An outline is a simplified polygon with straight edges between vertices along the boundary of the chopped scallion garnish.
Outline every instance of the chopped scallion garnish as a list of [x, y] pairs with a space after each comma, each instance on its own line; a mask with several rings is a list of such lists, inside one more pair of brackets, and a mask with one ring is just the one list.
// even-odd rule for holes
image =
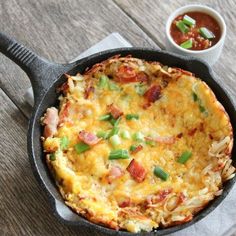
[[109, 132], [103, 131], [98, 131], [96, 135], [99, 139], [100, 138], [107, 139], [109, 135]]
[[141, 132], [137, 132], [133, 134], [133, 137], [134, 141], [144, 141], [144, 136]]
[[139, 119], [139, 115], [137, 114], [127, 114], [126, 116], [126, 120], [128, 120], [137, 119], [135, 120]]
[[60, 146], [62, 150], [64, 150], [68, 148], [69, 143], [69, 139], [65, 136], [61, 138], [60, 141]]
[[135, 85], [135, 90], [138, 95], [143, 96], [147, 89], [147, 86], [143, 84], [137, 84], [139, 85]]
[[154, 169], [154, 174], [161, 179], [165, 181], [168, 179], [169, 175], [169, 174], [164, 171], [163, 169], [158, 166], [157, 165]]
[[195, 103], [198, 99], [198, 97], [196, 93], [194, 92], [193, 91], [192, 96]]
[[123, 139], [130, 139], [131, 137], [129, 131], [125, 130], [120, 133], [120, 134]]
[[151, 140], [147, 140], [144, 142], [148, 145], [152, 147], [156, 146], [156, 142]]
[[185, 164], [187, 161], [192, 155], [193, 154], [189, 151], [184, 151], [186, 152], [183, 152], [181, 156], [178, 158], [177, 162], [182, 163], [180, 164]]
[[183, 33], [187, 33], [189, 31], [189, 27], [185, 25], [183, 21], [177, 21], [176, 25], [179, 30]]
[[85, 142], [81, 142], [75, 145], [75, 149], [78, 155], [79, 154], [80, 154], [90, 149], [90, 146], [84, 143]]
[[202, 36], [206, 39], [212, 40], [211, 39], [215, 38], [215, 35], [212, 33], [214, 32], [212, 32], [205, 27], [201, 27], [199, 30], [199, 31], [201, 35]]
[[109, 90], [113, 91], [117, 91], [121, 89], [120, 88], [115, 82], [111, 81], [110, 80], [108, 84]]
[[101, 116], [100, 116], [98, 120], [102, 121], [106, 121], [110, 120], [112, 116], [110, 115], [112, 114], [106, 114]]
[[109, 159], [111, 160], [118, 159], [127, 159], [129, 158], [129, 154], [127, 150], [119, 149], [117, 150], [111, 151], [109, 155]]
[[206, 110], [204, 106], [200, 105], [199, 104], [199, 109], [201, 113], [205, 112]]
[[99, 82], [98, 87], [102, 89], [109, 87], [108, 86], [109, 78], [107, 76], [103, 75], [102, 75], [99, 80]]
[[190, 39], [180, 44], [181, 47], [187, 49], [192, 48], [192, 39]]
[[186, 25], [191, 26], [196, 24], [196, 21], [192, 18], [187, 15], [186, 14], [183, 18], [183, 21]]
[[121, 142], [120, 137], [116, 134], [112, 136], [111, 135], [110, 141], [113, 147], [114, 146], [115, 147], [121, 144]]
[[113, 136], [114, 135], [118, 134], [119, 130], [120, 129], [116, 126], [114, 126], [112, 130], [109, 132], [108, 137], [109, 138]]
[[50, 161], [55, 161], [56, 160], [56, 156], [55, 153], [51, 153], [49, 157], [50, 159]]

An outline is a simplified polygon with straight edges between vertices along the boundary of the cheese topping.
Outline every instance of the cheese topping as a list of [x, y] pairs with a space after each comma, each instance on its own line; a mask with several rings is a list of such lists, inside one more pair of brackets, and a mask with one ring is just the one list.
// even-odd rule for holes
[[67, 75], [68, 80], [61, 88], [60, 105], [57, 113], [54, 108], [48, 108], [42, 120], [46, 130], [43, 143], [48, 165], [51, 169], [61, 193], [67, 205], [93, 222], [98, 223], [117, 230], [124, 229], [131, 232], [150, 231], [161, 226], [168, 226], [187, 222], [210, 201], [220, 194], [223, 182], [235, 176], [235, 169], [232, 165], [230, 158], [233, 142], [233, 135], [229, 117], [208, 86], [202, 81], [189, 72], [180, 69], [163, 66], [157, 62], [150, 62], [130, 57], [114, 57], [94, 66], [82, 75], [78, 74], [74, 76]]

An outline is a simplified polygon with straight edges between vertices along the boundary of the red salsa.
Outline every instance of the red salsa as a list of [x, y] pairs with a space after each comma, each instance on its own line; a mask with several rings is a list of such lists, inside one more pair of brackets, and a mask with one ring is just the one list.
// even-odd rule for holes
[[201, 12], [187, 12], [186, 14], [180, 15], [174, 19], [171, 25], [170, 29], [170, 33], [173, 39], [177, 44], [186, 49], [193, 50], [202, 50], [210, 48], [218, 42], [221, 36], [221, 31], [220, 27], [215, 19], [209, 15]]

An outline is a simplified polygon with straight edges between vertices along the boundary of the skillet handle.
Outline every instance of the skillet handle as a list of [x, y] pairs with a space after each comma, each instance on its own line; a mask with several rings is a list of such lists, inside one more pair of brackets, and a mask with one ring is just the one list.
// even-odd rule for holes
[[72, 67], [71, 64], [66, 65], [58, 64], [50, 62], [45, 59], [40, 57], [30, 50], [24, 46], [19, 43], [14, 39], [1, 32], [0, 33], [0, 52], [2, 53], [13, 61], [19, 66], [23, 69], [28, 76], [31, 82], [33, 88], [35, 100], [36, 102], [40, 100], [41, 96], [45, 93], [46, 89], [62, 74], [67, 71]]

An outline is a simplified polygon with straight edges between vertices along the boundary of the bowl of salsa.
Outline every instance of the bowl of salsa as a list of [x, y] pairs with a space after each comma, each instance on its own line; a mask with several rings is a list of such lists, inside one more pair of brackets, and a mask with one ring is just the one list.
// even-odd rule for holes
[[166, 28], [166, 46], [167, 50], [187, 56], [193, 56], [202, 59], [209, 64], [212, 65], [217, 61], [221, 53], [224, 43], [226, 32], [226, 26], [224, 21], [220, 14], [213, 9], [204, 5], [195, 4], [191, 5], [188, 5], [180, 8], [171, 14], [167, 21]]

